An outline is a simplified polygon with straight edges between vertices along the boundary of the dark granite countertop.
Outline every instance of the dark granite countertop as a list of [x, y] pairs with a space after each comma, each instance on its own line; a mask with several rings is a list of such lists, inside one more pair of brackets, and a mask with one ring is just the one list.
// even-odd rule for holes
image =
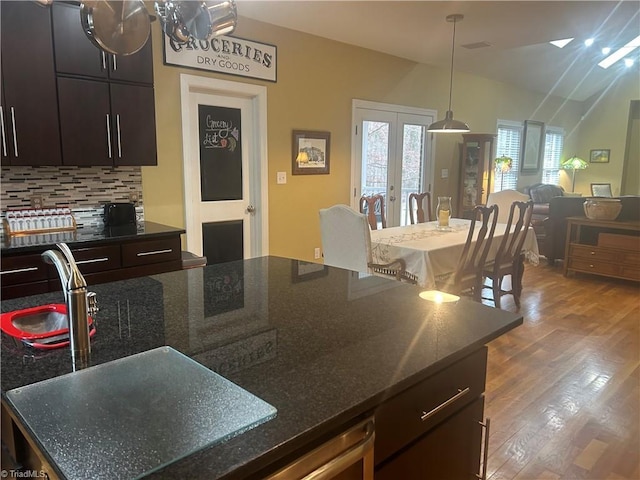
[[66, 231], [16, 236], [1, 235], [1, 250], [2, 254], [26, 253], [31, 252], [39, 252], [51, 247], [60, 242], [65, 242], [72, 248], [131, 240], [142, 238], [149, 238], [186, 233], [183, 229], [146, 221], [133, 225], [106, 228], [90, 227], [80, 227], [74, 231]]
[[[168, 344], [277, 408], [277, 417], [224, 443], [205, 448], [150, 475], [154, 478], [257, 478], [260, 470], [373, 409], [381, 401], [463, 357], [523, 322], [520, 315], [494, 309], [463, 299], [456, 303], [436, 305], [417, 296], [421, 288], [375, 277], [366, 277], [336, 268], [299, 268], [299, 261], [272, 256], [93, 286], [101, 309], [97, 319], [97, 332], [92, 341], [92, 364], [99, 364]], [[70, 352], [66, 349], [45, 352], [29, 350], [2, 334], [2, 392], [71, 372]], [[2, 312], [62, 301], [60, 292], [2, 302]], [[100, 442], [99, 433], [91, 441]]]

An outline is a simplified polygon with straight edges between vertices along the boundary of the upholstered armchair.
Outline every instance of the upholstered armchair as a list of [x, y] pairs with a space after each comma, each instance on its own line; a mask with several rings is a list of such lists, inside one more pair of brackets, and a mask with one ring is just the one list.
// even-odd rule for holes
[[534, 203], [531, 221], [531, 225], [535, 231], [540, 253], [546, 250], [545, 245], [546, 239], [546, 230], [544, 224], [549, 215], [549, 204], [552, 198], [564, 195], [564, 189], [560, 186], [548, 184], [538, 183], [524, 188], [524, 193], [528, 195]]

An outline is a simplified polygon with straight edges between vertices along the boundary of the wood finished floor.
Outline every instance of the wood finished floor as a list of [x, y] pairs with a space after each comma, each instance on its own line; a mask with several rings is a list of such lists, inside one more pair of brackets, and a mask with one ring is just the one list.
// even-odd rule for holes
[[[492, 480], [553, 479], [640, 480], [640, 284], [580, 274], [565, 279], [559, 265], [552, 267], [541, 261], [539, 266], [526, 265], [521, 311], [524, 317], [524, 324], [489, 344], [489, 355], [485, 415], [491, 418], [487, 479]], [[511, 296], [503, 297], [503, 310], [516, 311]]]

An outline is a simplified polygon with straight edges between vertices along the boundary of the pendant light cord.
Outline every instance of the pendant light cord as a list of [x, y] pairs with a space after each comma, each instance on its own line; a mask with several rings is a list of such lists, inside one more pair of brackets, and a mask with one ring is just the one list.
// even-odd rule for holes
[[455, 18], [453, 21], [454, 28], [453, 26], [452, 50], [451, 60], [450, 81], [450, 87], [449, 106], [448, 110], [451, 111], [452, 97], [453, 72], [454, 68], [454, 62], [455, 42], [455, 38], [456, 24], [457, 22]]

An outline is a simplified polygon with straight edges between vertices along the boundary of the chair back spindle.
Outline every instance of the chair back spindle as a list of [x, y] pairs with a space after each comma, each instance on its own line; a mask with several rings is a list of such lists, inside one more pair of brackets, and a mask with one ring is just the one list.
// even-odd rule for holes
[[364, 213], [367, 217], [368, 222], [372, 230], [378, 230], [378, 219], [380, 219], [381, 228], [386, 228], [385, 206], [384, 201], [384, 197], [381, 193], [369, 196], [361, 196], [359, 204], [360, 213]]
[[431, 197], [429, 192], [425, 192], [421, 193], [411, 193], [409, 196], [409, 206], [410, 220], [411, 224], [422, 223], [431, 221]]

